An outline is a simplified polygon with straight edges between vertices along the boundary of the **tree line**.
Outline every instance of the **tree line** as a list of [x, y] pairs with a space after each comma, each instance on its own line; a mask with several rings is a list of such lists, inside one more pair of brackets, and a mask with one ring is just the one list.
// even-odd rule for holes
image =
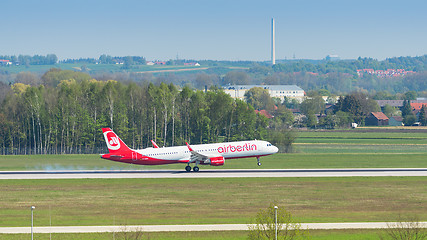
[[[326, 89], [336, 95], [343, 95], [355, 91], [366, 91], [373, 95], [377, 92], [389, 94], [403, 93], [409, 91], [417, 91], [421, 97], [427, 97], [427, 55], [416, 57], [405, 57], [391, 58], [381, 61], [370, 58], [360, 58], [353, 60], [330, 61], [322, 60], [315, 61], [301, 60], [285, 61], [272, 66], [265, 62], [235, 61], [197, 61], [203, 66], [210, 67], [204, 70], [174, 73], [138, 73], [145, 62], [145, 58], [136, 56], [114, 57], [104, 54], [98, 58], [70, 59], [61, 61], [61, 63], [82, 63], [81, 71], [91, 74], [94, 79], [112, 79], [120, 81], [151, 82], [157, 85], [161, 82], [170, 83], [181, 86], [188, 84], [198, 89], [202, 89], [206, 87], [240, 84], [297, 85], [306, 91], [322, 89]], [[402, 69], [415, 71], [415, 73], [397, 77], [380, 77], [368, 74], [357, 76], [356, 69], [371, 68], [375, 70]], [[13, 83], [21, 80], [22, 75], [14, 73], [6, 67], [0, 67], [0, 81]], [[109, 69], [99, 68], [90, 69], [86, 64], [97, 64], [106, 64], [123, 63], [120, 68]], [[170, 60], [165, 64], [183, 64], [184, 60]], [[239, 67], [242, 69], [231, 68], [229, 67]], [[39, 74], [34, 72], [32, 74]]]
[[273, 66], [273, 71], [278, 72], [292, 73], [295, 72], [311, 72], [325, 74], [332, 72], [337, 72], [355, 74], [357, 69], [372, 69], [376, 70], [399, 69], [404, 69], [407, 71], [414, 71], [419, 72], [427, 70], [427, 54], [422, 56], [412, 57], [400, 57], [388, 58], [382, 61], [371, 58], [360, 58], [353, 60], [345, 60], [333, 61], [323, 60], [314, 62], [302, 60], [294, 61], [287, 61], [283, 63], [279, 63]]
[[56, 55], [54, 54], [47, 54], [46, 56], [38, 55], [31, 56], [29, 55], [20, 55], [16, 56], [16, 55], [7, 56], [3, 55], [4, 56], [0, 55], [0, 59], [7, 60], [11, 62], [15, 65], [52, 65], [57, 63], [58, 59]]
[[206, 92], [185, 86], [180, 89], [173, 84], [160, 83], [159, 85], [149, 84], [124, 83], [112, 80], [106, 81], [99, 81], [86, 74], [54, 69], [42, 75], [42, 84], [33, 86], [22, 83], [16, 83], [11, 86], [0, 107], [0, 146], [3, 154], [49, 154], [72, 153], [98, 153], [106, 150], [101, 127], [112, 127], [131, 148], [141, 148], [151, 146], [150, 140], [154, 140], [161, 146], [183, 145], [186, 141], [192, 144], [267, 138], [269, 124], [267, 118], [256, 113], [251, 105], [241, 100], [234, 100], [220, 89], [213, 88]]

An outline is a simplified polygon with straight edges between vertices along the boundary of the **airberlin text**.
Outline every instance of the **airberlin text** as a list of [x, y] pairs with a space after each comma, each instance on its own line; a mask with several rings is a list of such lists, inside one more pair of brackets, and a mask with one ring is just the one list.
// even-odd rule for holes
[[257, 148], [256, 144], [245, 143], [244, 145], [225, 145], [222, 147], [218, 147], [218, 152], [220, 153], [237, 152], [252, 151], [257, 150]]

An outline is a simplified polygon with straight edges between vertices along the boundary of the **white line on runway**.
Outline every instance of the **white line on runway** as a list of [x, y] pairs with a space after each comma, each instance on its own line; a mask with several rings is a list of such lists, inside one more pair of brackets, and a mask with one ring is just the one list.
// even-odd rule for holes
[[[243, 231], [248, 230], [249, 224], [213, 224], [211, 225], [147, 225], [125, 226], [64, 226], [42, 227], [34, 227], [33, 229], [34, 233], [84, 233], [107, 232], [139, 231], [146, 232], [166, 232], [189, 231]], [[377, 229], [386, 228], [389, 226], [396, 226], [398, 223], [388, 222], [360, 222], [358, 223], [302, 223], [301, 226], [304, 229], [323, 229], [327, 230], [336, 229]], [[29, 227], [0, 227], [0, 233], [5, 234], [31, 233], [31, 228]], [[419, 222], [421, 228], [427, 228], [427, 222]]]
[[0, 172], [0, 179], [75, 179], [98, 178], [227, 178], [250, 177], [370, 177], [393, 176], [403, 177], [404, 176], [427, 176], [427, 168], [357, 168], [353, 169], [234, 169], [202, 170], [198, 173], [173, 170], [155, 170], [151, 171], [125, 170], [126, 171], [109, 170], [57, 171], [53, 172], [43, 171], [8, 171]]

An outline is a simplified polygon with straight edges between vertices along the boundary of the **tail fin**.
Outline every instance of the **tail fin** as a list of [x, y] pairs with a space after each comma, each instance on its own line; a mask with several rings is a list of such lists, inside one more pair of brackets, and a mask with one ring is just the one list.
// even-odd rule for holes
[[151, 142], [154, 148], [159, 148], [159, 147], [152, 139]]
[[132, 151], [113, 131], [109, 128], [102, 128], [103, 133], [107, 146], [109, 150], [110, 154], [121, 155]]

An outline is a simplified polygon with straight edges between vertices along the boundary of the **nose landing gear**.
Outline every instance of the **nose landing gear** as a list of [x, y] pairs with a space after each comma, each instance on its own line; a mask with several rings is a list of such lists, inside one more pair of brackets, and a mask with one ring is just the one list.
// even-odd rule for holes
[[260, 166], [261, 166], [260, 157], [257, 157], [257, 165]]

